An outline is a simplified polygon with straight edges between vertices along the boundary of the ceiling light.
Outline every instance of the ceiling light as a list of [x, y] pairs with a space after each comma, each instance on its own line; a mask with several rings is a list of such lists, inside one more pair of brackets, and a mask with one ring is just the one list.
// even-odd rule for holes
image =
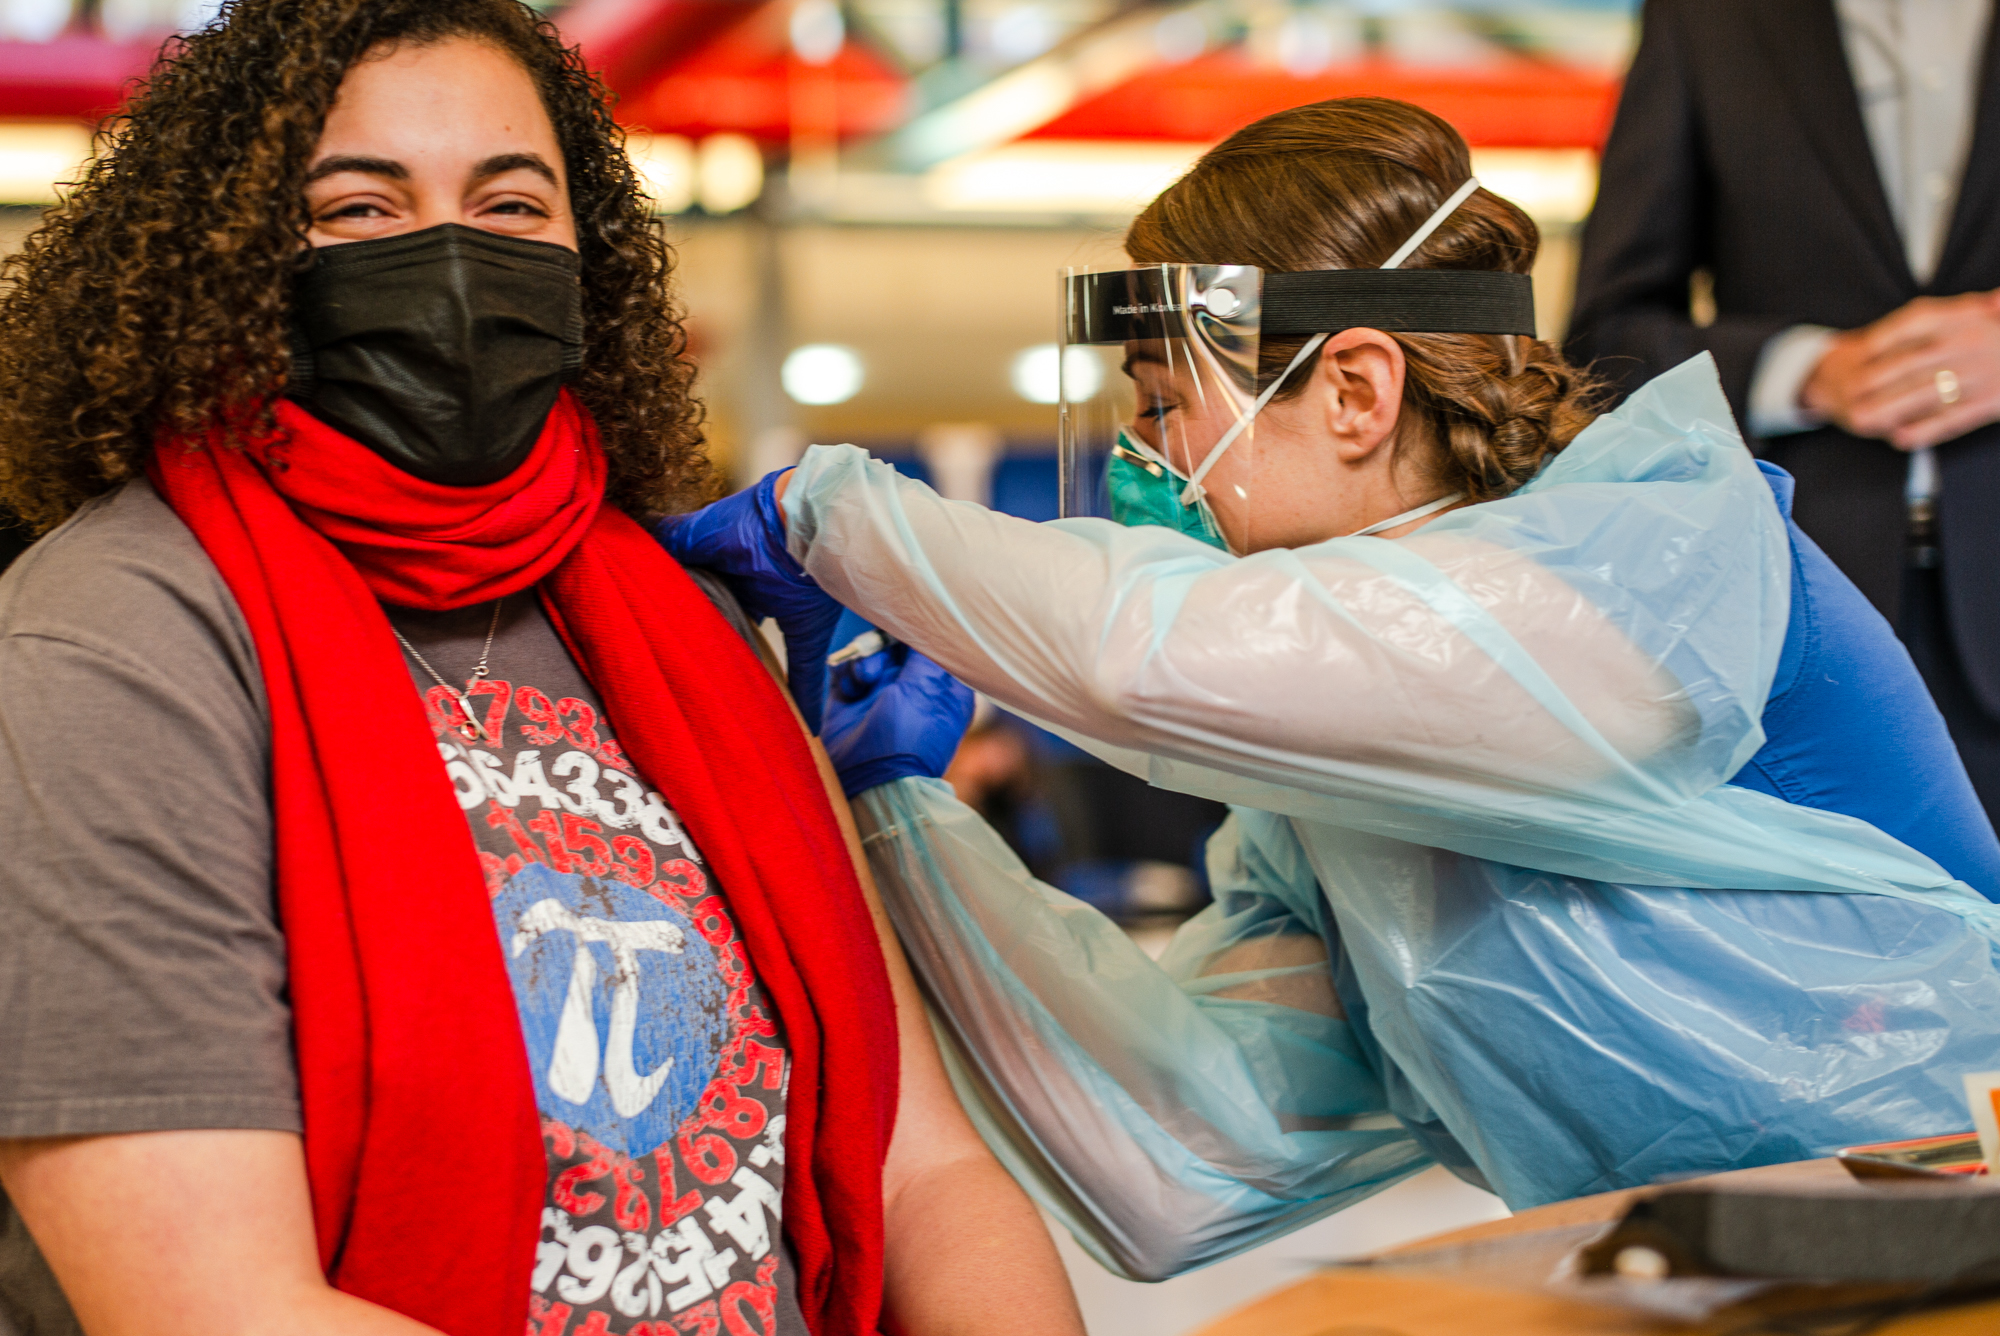
[[1331, 26], [1324, 16], [1294, 9], [1283, 21], [1277, 36], [1278, 58], [1285, 70], [1295, 77], [1304, 78], [1324, 70], [1332, 63], [1335, 49], [1335, 37]]
[[1053, 404], [1061, 401], [1066, 387], [1070, 403], [1092, 399], [1102, 387], [1102, 368], [1089, 347], [1072, 346], [1065, 352], [1055, 344], [1043, 344], [1024, 349], [1014, 357], [1010, 370], [1011, 385], [1020, 397], [1032, 403]]
[[707, 136], [698, 148], [695, 172], [696, 198], [707, 213], [718, 215], [733, 212], [752, 204], [762, 192], [764, 181], [764, 165], [761, 151], [754, 140], [743, 134], [724, 133]]
[[[923, 196], [932, 207], [951, 212], [1132, 215], [1181, 177], [1209, 145], [1169, 141], [1024, 140], [950, 160], [923, 176]], [[1596, 154], [1588, 149], [1474, 148], [1473, 169], [1486, 188], [1516, 203], [1541, 224], [1567, 226], [1583, 220], [1595, 196], [1597, 173]]]
[[1051, 121], [1081, 99], [1115, 88], [1152, 67], [1159, 59], [1155, 29], [1160, 13], [1154, 5], [1137, 5], [1120, 17], [1108, 20], [1039, 57], [982, 84], [964, 95], [918, 116], [893, 137], [891, 156], [910, 167], [928, 167], [974, 150], [1000, 145]]
[[1159, 19], [1154, 29], [1154, 43], [1160, 60], [1168, 64], [1182, 64], [1195, 59], [1204, 53], [1209, 41], [1208, 21], [1199, 6], [1174, 11]]
[[1581, 222], [1588, 215], [1595, 197], [1597, 184], [1597, 155], [1590, 149], [1475, 148], [1471, 152], [1473, 170], [1484, 188], [1511, 201], [1543, 226], [1570, 226]]
[[798, 403], [809, 405], [830, 405], [846, 402], [858, 393], [864, 383], [865, 375], [861, 359], [852, 349], [837, 344], [811, 344], [796, 348], [787, 356], [781, 369], [781, 382], [788, 396]]
[[75, 0], [0, 0], [0, 38], [37, 43], [49, 42], [61, 35], [71, 22], [76, 7]]
[[75, 180], [91, 155], [92, 143], [89, 128], [72, 122], [0, 122], [0, 203], [45, 204], [58, 199], [57, 183]]
[[1040, 55], [1055, 44], [1056, 34], [1054, 20], [1046, 8], [1038, 4], [1017, 4], [1002, 12], [992, 23], [989, 40], [994, 54], [1007, 62], [1023, 61]]
[[654, 202], [656, 212], [674, 214], [685, 212], [694, 203], [696, 184], [696, 159], [693, 144], [685, 136], [634, 133], [627, 136], [627, 152], [644, 191]]
[[1083, 402], [1095, 397], [1103, 385], [1103, 364], [1096, 352], [1086, 346], [1072, 346], [1065, 351], [1062, 363], [1063, 380], [1068, 399], [1072, 402]]
[[789, 35], [793, 51], [800, 61], [811, 66], [826, 66], [838, 55], [845, 41], [845, 24], [837, 0], [798, 0], [790, 14]]
[[1027, 140], [957, 158], [930, 171], [924, 178], [924, 195], [934, 207], [954, 211], [1095, 214], [1133, 214], [1181, 176], [1207, 146], [1166, 141], [1091, 141]]
[[1360, 14], [1315, 6], [1288, 10], [1269, 41], [1263, 43], [1264, 55], [1296, 78], [1309, 78], [1335, 65], [1357, 61], [1366, 54], [1366, 42]]
[[1382, 17], [1383, 44], [1396, 63], [1419, 69], [1473, 69], [1492, 65], [1506, 58], [1504, 50], [1470, 25], [1464, 15], [1429, 9], [1412, 9]]

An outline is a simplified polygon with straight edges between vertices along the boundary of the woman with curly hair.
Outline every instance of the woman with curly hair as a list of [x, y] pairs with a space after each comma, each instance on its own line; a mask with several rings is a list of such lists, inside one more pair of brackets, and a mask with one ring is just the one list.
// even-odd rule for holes
[[514, 0], [240, 0], [165, 57], [91, 169], [11, 265], [0, 307], [0, 495], [47, 534], [0, 585], [0, 1170], [0, 1314], [20, 1333], [401, 1332], [778, 1336], [1081, 1330], [1047, 1232], [956, 1105], [895, 940], [880, 925], [843, 802], [729, 595], [679, 569], [632, 519], [698, 502], [709, 485], [664, 246], [595, 84], [550, 28]]

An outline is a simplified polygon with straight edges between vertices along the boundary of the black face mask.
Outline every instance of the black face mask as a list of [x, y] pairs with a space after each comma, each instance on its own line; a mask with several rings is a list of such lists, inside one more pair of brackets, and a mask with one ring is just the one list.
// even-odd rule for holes
[[413, 233], [318, 248], [294, 289], [292, 372], [286, 393], [328, 423], [420, 479], [468, 487], [495, 481], [511, 473], [531, 450], [566, 378], [581, 362], [583, 326], [579, 255], [563, 246], [496, 235], [455, 223]]

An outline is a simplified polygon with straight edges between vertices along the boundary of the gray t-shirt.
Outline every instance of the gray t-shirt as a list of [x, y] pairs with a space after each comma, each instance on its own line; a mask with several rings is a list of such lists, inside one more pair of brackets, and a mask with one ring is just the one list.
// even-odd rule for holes
[[[145, 481], [98, 499], [20, 558], [0, 580], [0, 942], [0, 1137], [51, 1136], [195, 1128], [301, 1129], [282, 942], [273, 898], [267, 709], [253, 644], [232, 596], [195, 539]], [[0, 1334], [42, 1336], [81, 1330], [10, 1204], [0, 1197]]]
[[[528, 1321], [536, 1336], [612, 1336], [712, 1330], [806, 1336], [792, 1267], [780, 1234], [788, 1057], [785, 1035], [734, 924], [725, 895], [673, 808], [626, 756], [600, 702], [529, 590], [497, 602], [445, 613], [389, 608], [444, 765], [479, 850], [527, 1044], [550, 1166]], [[490, 635], [489, 673], [475, 676]]]
[[[282, 933], [274, 904], [267, 709], [253, 643], [232, 595], [190, 532], [143, 479], [95, 501], [28, 552], [0, 580], [0, 882], [0, 1138], [201, 1128], [301, 1129]], [[0, 1336], [70, 1336], [81, 1329], [11, 1204], [0, 1194]], [[772, 1326], [791, 1336], [797, 1310], [787, 1292]], [[742, 1319], [764, 1316], [745, 1302]]]

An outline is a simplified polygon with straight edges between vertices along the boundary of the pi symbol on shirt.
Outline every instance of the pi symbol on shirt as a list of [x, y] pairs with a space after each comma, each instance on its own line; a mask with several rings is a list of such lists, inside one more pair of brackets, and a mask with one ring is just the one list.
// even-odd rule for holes
[[494, 903], [542, 1112], [588, 1132], [603, 1144], [635, 1157], [650, 1153], [687, 1117], [716, 1068], [728, 1031], [727, 994], [712, 948], [672, 904], [623, 884], [530, 865], [507, 881]]
[[518, 956], [545, 933], [566, 932], [575, 937], [576, 949], [547, 1079], [551, 1089], [570, 1104], [587, 1104], [597, 1084], [600, 1052], [592, 1002], [597, 976], [595, 957], [588, 948], [591, 942], [608, 945], [615, 963], [610, 1029], [602, 1054], [602, 1072], [615, 1111], [630, 1118], [650, 1106], [671, 1070], [672, 1057], [651, 1073], [643, 1076], [634, 1067], [633, 1042], [638, 1017], [642, 952], [681, 954], [686, 937], [678, 927], [663, 920], [623, 921], [594, 918], [572, 912], [551, 897], [534, 903], [519, 917], [511, 954]]

